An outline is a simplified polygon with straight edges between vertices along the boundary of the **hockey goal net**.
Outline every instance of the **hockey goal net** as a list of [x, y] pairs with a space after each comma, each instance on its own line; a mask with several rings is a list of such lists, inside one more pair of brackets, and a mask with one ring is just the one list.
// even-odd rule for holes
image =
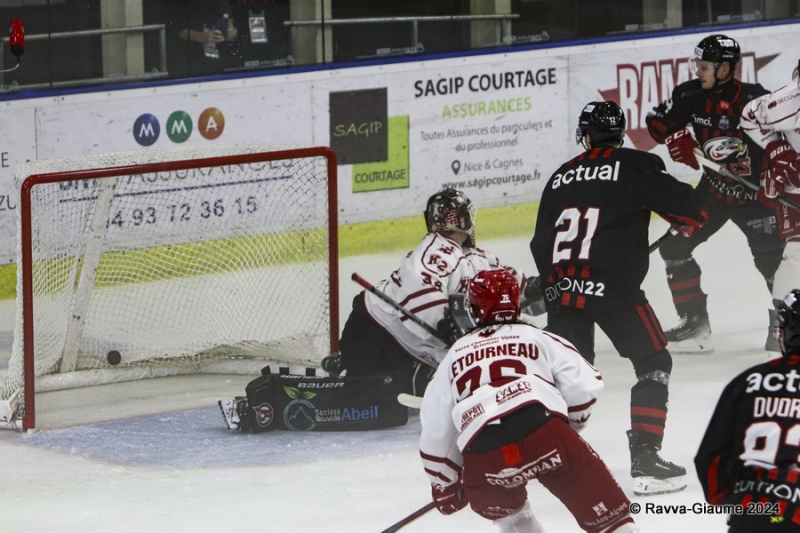
[[12, 353], [0, 398], [0, 421], [11, 427], [27, 429], [35, 426], [35, 392], [179, 374], [203, 373], [254, 374], [270, 362], [318, 367], [323, 356], [338, 350], [337, 191], [335, 155], [329, 148], [298, 148], [258, 145], [230, 145], [211, 148], [152, 151], [34, 162], [18, 167], [15, 178], [19, 190], [17, 314]]

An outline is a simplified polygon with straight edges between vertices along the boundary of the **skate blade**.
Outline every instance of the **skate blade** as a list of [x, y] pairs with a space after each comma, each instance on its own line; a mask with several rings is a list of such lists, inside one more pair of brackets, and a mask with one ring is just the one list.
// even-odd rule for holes
[[679, 476], [663, 479], [658, 479], [647, 475], [642, 477], [634, 478], [634, 484], [633, 493], [638, 496], [645, 496], [672, 493], [684, 490], [687, 486], [684, 476]]
[[218, 401], [218, 405], [226, 425], [229, 430], [233, 430], [238, 429], [238, 424], [235, 424], [231, 418], [228, 415], [223, 405], [223, 401]]
[[699, 337], [677, 341], [669, 341], [667, 347], [670, 353], [674, 353], [681, 354], [685, 353], [690, 354], [710, 354], [714, 352], [714, 348], [709, 336], [705, 337]]

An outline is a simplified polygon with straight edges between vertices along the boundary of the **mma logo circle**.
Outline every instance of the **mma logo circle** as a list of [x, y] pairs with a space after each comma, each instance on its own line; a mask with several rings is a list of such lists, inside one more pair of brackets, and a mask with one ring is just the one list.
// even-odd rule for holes
[[273, 407], [269, 404], [265, 403], [255, 407], [256, 419], [257, 424], [261, 427], [265, 427], [269, 426], [272, 421], [274, 417], [274, 412]]

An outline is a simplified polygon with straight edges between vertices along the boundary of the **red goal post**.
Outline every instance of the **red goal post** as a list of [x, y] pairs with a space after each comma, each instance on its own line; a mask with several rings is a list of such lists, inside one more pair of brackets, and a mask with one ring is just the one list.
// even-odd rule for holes
[[199, 373], [256, 374], [266, 363], [318, 366], [324, 356], [338, 351], [338, 249], [337, 166], [335, 154], [327, 147], [301, 148], [266, 145], [222, 145], [211, 148], [149, 151], [34, 162], [17, 168], [16, 179], [19, 190], [17, 316], [13, 347], [7, 377], [0, 391], [0, 426], [22, 429], [35, 427], [35, 392], [173, 375]]

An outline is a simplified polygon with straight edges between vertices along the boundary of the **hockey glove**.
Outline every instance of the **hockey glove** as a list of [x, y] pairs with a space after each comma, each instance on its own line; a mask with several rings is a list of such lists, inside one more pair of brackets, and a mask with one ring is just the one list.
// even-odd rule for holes
[[797, 174], [800, 167], [800, 159], [790, 144], [784, 140], [776, 140], [768, 144], [765, 150], [765, 161], [769, 166], [760, 174], [760, 183], [766, 198], [773, 199], [784, 194], [784, 187], [787, 182], [795, 187], [800, 186], [800, 179]]
[[439, 484], [432, 484], [432, 495], [433, 501], [437, 509], [444, 515], [450, 515], [462, 509], [468, 504], [468, 500], [463, 488], [460, 477], [455, 483], [444, 487]]
[[441, 338], [449, 347], [459, 338], [459, 332], [457, 327], [453, 320], [448, 315], [446, 317], [440, 320], [437, 325], [437, 330], [439, 333]]
[[699, 164], [694, 154], [694, 149], [699, 147], [698, 143], [693, 138], [688, 130], [684, 129], [675, 132], [666, 137], [665, 142], [669, 151], [670, 156], [674, 161], [685, 164], [699, 171]]
[[699, 228], [703, 226], [708, 219], [708, 209], [704, 204], [700, 214], [700, 220], [680, 225], [676, 223], [672, 224], [672, 228], [684, 237], [688, 238], [692, 237], [695, 231]]
[[541, 285], [541, 278], [538, 276], [527, 277], [523, 293], [523, 299], [520, 303], [520, 312], [533, 316], [538, 316], [546, 312], [544, 298]]

